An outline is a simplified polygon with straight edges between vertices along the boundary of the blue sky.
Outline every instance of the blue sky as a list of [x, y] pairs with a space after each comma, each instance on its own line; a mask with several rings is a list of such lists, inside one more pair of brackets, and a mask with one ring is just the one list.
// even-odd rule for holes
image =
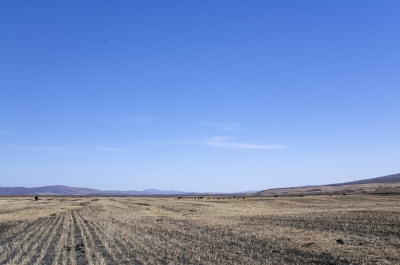
[[400, 172], [400, 103], [400, 21], [398, 1], [205, 1], [18, 1], [4, 0], [0, 4], [0, 186], [37, 186], [58, 184], [106, 189], [171, 189], [187, 191], [238, 191], [313, 184], [325, 184], [379, 176]]

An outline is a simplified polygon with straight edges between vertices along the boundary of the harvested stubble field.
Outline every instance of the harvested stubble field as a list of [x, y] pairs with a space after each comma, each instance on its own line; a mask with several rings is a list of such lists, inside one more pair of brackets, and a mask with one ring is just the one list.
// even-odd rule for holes
[[337, 196], [281, 197], [248, 197], [244, 199], [225, 198], [197, 199], [185, 197], [181, 199], [173, 198], [115, 197], [41, 197], [37, 203], [30, 197], [0, 197], [0, 264], [376, 264], [400, 264], [400, 196], [369, 196], [363, 195]]

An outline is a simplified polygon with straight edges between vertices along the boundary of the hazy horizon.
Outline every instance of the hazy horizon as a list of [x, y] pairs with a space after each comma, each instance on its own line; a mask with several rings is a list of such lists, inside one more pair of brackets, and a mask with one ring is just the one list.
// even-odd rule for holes
[[1, 1], [0, 6], [0, 73], [0, 186], [31, 187], [60, 185], [108, 190], [139, 190], [150, 189], [205, 192], [232, 192], [294, 186], [329, 184], [383, 176], [400, 172], [398, 161], [400, 154], [400, 125], [397, 121], [400, 113], [400, 35], [399, 1], [274, 1], [123, 1], [115, 2], [41, 1]]

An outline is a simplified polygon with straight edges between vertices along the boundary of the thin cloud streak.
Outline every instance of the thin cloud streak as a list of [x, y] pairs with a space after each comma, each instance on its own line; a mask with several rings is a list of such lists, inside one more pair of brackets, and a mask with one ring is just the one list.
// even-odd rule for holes
[[21, 151], [40, 152], [55, 152], [69, 154], [85, 154], [84, 152], [74, 151], [70, 151], [68, 148], [59, 146], [10, 146], [9, 149], [19, 150]]
[[234, 123], [236, 122], [231, 123], [227, 123], [209, 122], [200, 122], [199, 124], [203, 126], [216, 128], [217, 129], [224, 131], [230, 131], [228, 132], [238, 131], [243, 129], [243, 124], [239, 123]]
[[203, 142], [199, 141], [178, 141], [162, 140], [153, 140], [155, 141], [151, 141], [151, 143], [161, 145], [183, 145], [196, 144], [200, 144]]
[[8, 148], [17, 150], [34, 151], [65, 151], [65, 147], [53, 146], [11, 146]]
[[231, 141], [235, 137], [220, 136], [212, 137], [211, 139], [203, 141], [152, 141], [153, 144], [166, 145], [203, 145], [217, 147], [224, 147], [234, 149], [251, 149], [255, 150], [282, 149], [286, 148], [289, 146], [281, 145], [273, 145], [257, 144], [242, 142], [237, 142]]
[[267, 145], [257, 144], [245, 143], [237, 142], [219, 141], [212, 140], [210, 141], [205, 141], [204, 144], [211, 146], [225, 147], [235, 149], [257, 149], [261, 150], [272, 149], [280, 149], [287, 148], [287, 146], [281, 145]]
[[129, 123], [133, 123], [142, 124], [150, 122], [156, 119], [154, 117], [144, 116], [138, 116], [136, 117], [129, 117], [111, 118], [103, 118], [99, 119], [100, 121], [109, 122], [116, 122]]
[[0, 134], [8, 134], [6, 135], [11, 134], [11, 131], [7, 130], [0, 130]]
[[119, 152], [125, 150], [122, 148], [118, 148], [108, 147], [102, 146], [99, 146], [95, 147], [96, 150], [103, 151]]

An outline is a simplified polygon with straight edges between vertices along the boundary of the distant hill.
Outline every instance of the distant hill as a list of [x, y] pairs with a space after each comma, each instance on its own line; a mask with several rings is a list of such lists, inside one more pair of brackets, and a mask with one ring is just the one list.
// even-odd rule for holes
[[400, 182], [400, 173], [398, 174], [388, 175], [386, 176], [374, 178], [366, 179], [355, 181], [342, 183], [336, 184], [331, 184], [328, 186], [340, 186], [344, 185], [363, 184], [382, 183], [395, 183]]
[[270, 196], [279, 195], [283, 196], [302, 195], [334, 194], [353, 193], [364, 193], [387, 194], [400, 194], [400, 173], [391, 175], [380, 177], [349, 182], [332, 184], [316, 186], [305, 186], [301, 187], [281, 188], [263, 190], [255, 194], [257, 195], [262, 196]]
[[150, 189], [139, 191], [132, 190], [126, 191], [112, 190], [112, 191], [84, 188], [71, 187], [59, 185], [53, 186], [47, 186], [30, 188], [22, 187], [0, 187], [0, 195], [56, 195], [174, 195], [185, 194], [185, 192], [168, 190], [169, 191], [158, 190], [154, 189]]

